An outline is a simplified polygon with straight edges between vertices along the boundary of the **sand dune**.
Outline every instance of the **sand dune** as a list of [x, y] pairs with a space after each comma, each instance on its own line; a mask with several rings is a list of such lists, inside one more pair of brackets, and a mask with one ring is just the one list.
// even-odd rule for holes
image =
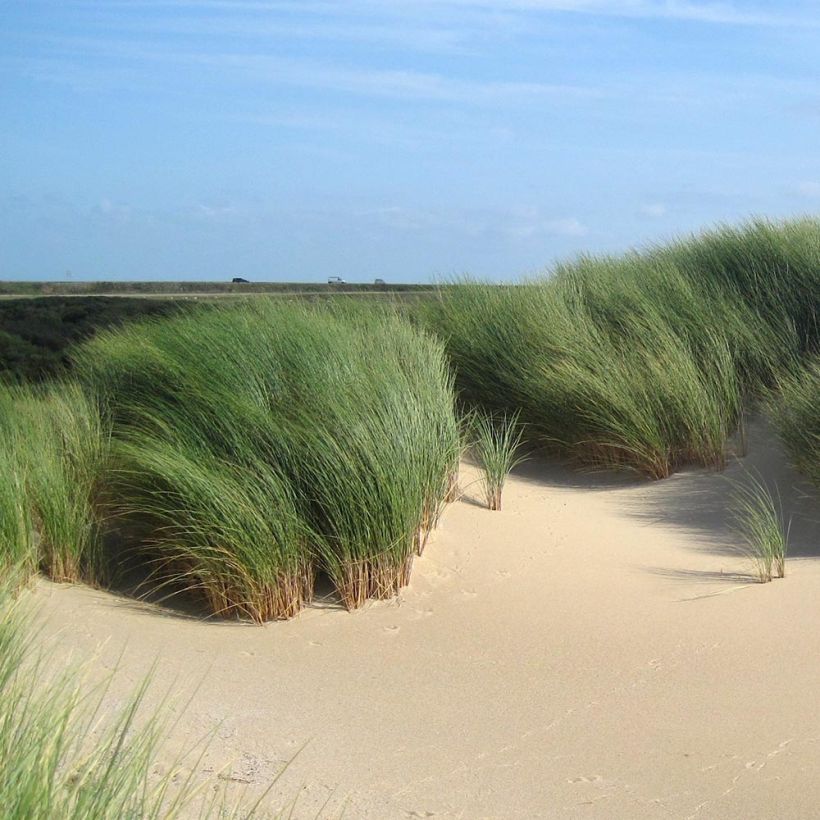
[[[293, 815], [356, 818], [482, 818], [603, 817], [758, 818], [815, 816], [820, 799], [820, 632], [817, 628], [820, 581], [819, 497], [792, 472], [768, 431], [753, 428], [749, 456], [720, 475], [693, 470], [653, 484], [612, 475], [587, 476], [533, 459], [510, 479], [501, 513], [478, 506], [477, 471], [465, 464], [462, 479], [466, 497], [449, 507], [400, 600], [373, 604], [351, 615], [326, 599], [293, 621], [260, 627], [209, 621], [97, 591], [39, 583], [36, 593], [43, 623], [40, 640], [78, 658], [98, 650], [98, 670], [119, 664], [109, 699], [115, 706], [157, 659], [152, 698], [172, 689], [191, 699], [171, 738], [172, 748], [215, 730], [200, 770], [208, 774], [230, 763], [231, 788], [260, 794], [293, 755], [297, 755], [269, 795], [274, 808], [299, 799]], [[785, 580], [756, 585], [749, 560], [738, 555], [726, 508], [730, 483], [751, 468], [776, 481], [792, 523], [792, 551]]]

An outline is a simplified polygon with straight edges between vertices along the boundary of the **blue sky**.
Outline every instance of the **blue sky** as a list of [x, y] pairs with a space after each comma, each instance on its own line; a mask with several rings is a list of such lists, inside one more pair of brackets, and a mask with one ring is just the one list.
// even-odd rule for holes
[[73, 279], [323, 279], [423, 281], [465, 273], [502, 280], [539, 272], [553, 260], [584, 251], [617, 250], [755, 214], [779, 217], [820, 211], [820, 1], [716, 3], [697, 0], [354, 0], [343, 2], [253, 0], [1, 0], [0, 10], [0, 278]]

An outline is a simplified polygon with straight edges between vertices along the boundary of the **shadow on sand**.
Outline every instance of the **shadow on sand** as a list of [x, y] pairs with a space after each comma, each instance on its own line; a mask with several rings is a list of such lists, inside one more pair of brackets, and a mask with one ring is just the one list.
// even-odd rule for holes
[[[195, 589], [187, 588], [182, 583], [157, 577], [152, 570], [151, 562], [140, 549], [125, 546], [127, 542], [117, 530], [107, 533], [106, 544], [110, 563], [109, 567], [110, 579], [104, 590], [113, 598], [117, 606], [160, 618], [169, 618], [236, 626], [256, 626], [251, 621], [230, 615], [224, 617], [210, 612], [203, 598]], [[342, 600], [327, 576], [320, 572], [316, 579], [313, 599], [304, 609], [333, 610], [345, 610]]]
[[[649, 481], [630, 473], [581, 471], [568, 464], [548, 460], [535, 454], [515, 471], [516, 478], [543, 486], [613, 494], [613, 502], [622, 514], [647, 524], [656, 524], [681, 530], [695, 536], [698, 550], [728, 557], [744, 556], [744, 548], [733, 521], [732, 499], [738, 485], [755, 481], [763, 483], [780, 502], [784, 520], [789, 528], [789, 558], [820, 558], [820, 492], [790, 465], [774, 431], [764, 420], [759, 419], [749, 425], [746, 454], [741, 458], [733, 456], [725, 471], [717, 472], [700, 468], [683, 470], [662, 481]], [[646, 571], [666, 578], [727, 582], [749, 582], [757, 579], [750, 569], [749, 574], [731, 571], [727, 573], [657, 567], [642, 567]]]
[[757, 421], [749, 430], [747, 454], [741, 458], [733, 458], [726, 470], [720, 473], [697, 470], [683, 471], [639, 493], [626, 504], [627, 514], [642, 521], [683, 529], [697, 536], [702, 549], [720, 555], [737, 555], [743, 550], [732, 512], [733, 498], [739, 485], [759, 482], [768, 488], [782, 512], [783, 519], [789, 531], [789, 556], [793, 558], [820, 558], [820, 494], [790, 464], [775, 434], [765, 422]]
[[[749, 426], [747, 456], [733, 459], [725, 471], [719, 473], [702, 469], [684, 470], [665, 480], [653, 482], [629, 472], [591, 471], [532, 452], [512, 473], [516, 480], [540, 486], [609, 494], [620, 513], [644, 523], [676, 528], [695, 536], [697, 550], [727, 557], [743, 556], [743, 548], [732, 521], [731, 500], [737, 484], [754, 478], [766, 484], [780, 499], [785, 521], [789, 523], [789, 558], [820, 558], [820, 493], [791, 467], [774, 433], [764, 421], [759, 420]], [[127, 551], [120, 551], [120, 559], [110, 592], [116, 596], [120, 605], [158, 616], [246, 626], [247, 622], [210, 615], [197, 595], [178, 586], [156, 584], [142, 560], [128, 560]], [[727, 583], [747, 583], [757, 580], [751, 572], [723, 572], [644, 566], [643, 571], [669, 579]], [[317, 579], [314, 599], [307, 609], [336, 610], [344, 608], [330, 581], [321, 574]], [[474, 481], [461, 490], [460, 502], [483, 508], [481, 483]]]

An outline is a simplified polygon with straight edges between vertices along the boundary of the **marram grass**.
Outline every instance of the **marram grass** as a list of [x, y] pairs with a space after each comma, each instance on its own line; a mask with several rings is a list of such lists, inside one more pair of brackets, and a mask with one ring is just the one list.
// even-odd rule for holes
[[757, 222], [735, 229], [723, 228], [673, 245], [618, 257], [583, 258], [556, 267], [552, 275], [511, 287], [466, 281], [440, 288], [438, 298], [417, 309], [421, 320], [440, 334], [452, 359], [463, 400], [492, 413], [519, 412], [531, 436], [586, 464], [633, 469], [651, 478], [664, 478], [686, 463], [722, 468], [727, 460], [727, 441], [742, 422], [744, 408], [767, 391], [804, 356], [818, 345], [816, 307], [820, 298], [820, 222], [808, 220], [781, 224]]
[[519, 414], [495, 416], [479, 411], [474, 413], [471, 420], [474, 433], [473, 448], [482, 470], [485, 499], [489, 510], [501, 510], [502, 494], [508, 476], [512, 469], [523, 461], [524, 457], [521, 453], [524, 431], [519, 422]]
[[0, 504], [3, 510], [0, 555], [18, 565], [22, 563], [32, 568], [39, 567], [55, 581], [97, 581], [101, 572], [100, 535], [101, 515], [98, 495], [107, 457], [108, 442], [97, 407], [75, 383], [58, 383], [48, 387], [24, 388], [3, 388], [0, 397], [0, 462], [4, 468], [0, 477]]
[[779, 382], [772, 401], [772, 415], [781, 438], [792, 460], [816, 485], [820, 488], [820, 355], [815, 355], [806, 362], [805, 366], [786, 376]]
[[785, 566], [788, 548], [788, 527], [784, 521], [779, 494], [774, 494], [762, 480], [750, 475], [747, 481], [737, 483], [732, 497], [732, 510], [737, 530], [743, 540], [745, 551], [754, 563], [756, 573], [761, 583], [770, 582], [773, 577], [785, 578]]
[[[0, 813], [9, 820], [166, 820], [182, 817], [227, 818], [280, 817], [267, 803], [267, 792], [253, 802], [241, 794], [229, 800], [226, 788], [216, 777], [197, 784], [196, 776], [207, 748], [207, 736], [182, 749], [171, 749], [168, 737], [172, 725], [170, 698], [164, 697], [149, 710], [150, 677], [137, 686], [131, 695], [110, 708], [109, 678], [92, 683], [89, 663], [76, 664], [56, 674], [46, 663], [43, 648], [34, 649], [30, 630], [31, 604], [16, 594], [28, 570], [11, 566], [0, 581], [0, 791]], [[164, 772], [157, 765], [161, 758]]]
[[11, 566], [22, 567], [26, 577], [31, 576], [37, 569], [37, 558], [30, 509], [26, 487], [26, 476], [17, 454], [17, 448], [10, 442], [7, 434], [3, 433], [0, 439], [0, 573], [5, 575]]
[[113, 427], [112, 471], [116, 513], [139, 533], [142, 548], [155, 564], [159, 575], [200, 593], [214, 614], [237, 614], [259, 621], [293, 616], [311, 598], [316, 572], [327, 573], [345, 605], [353, 609], [369, 598], [389, 597], [407, 582], [413, 558], [436, 520], [458, 462], [459, 444], [451, 379], [441, 344], [391, 313], [343, 306], [319, 309], [261, 299], [252, 303], [211, 309], [171, 319], [145, 322], [101, 335], [80, 352], [77, 363], [87, 385], [99, 395]]

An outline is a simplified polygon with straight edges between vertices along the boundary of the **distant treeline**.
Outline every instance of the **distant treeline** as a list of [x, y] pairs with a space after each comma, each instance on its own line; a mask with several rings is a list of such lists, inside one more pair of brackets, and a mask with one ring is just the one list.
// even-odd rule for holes
[[68, 365], [67, 350], [70, 345], [93, 336], [98, 329], [117, 325], [125, 321], [150, 315], [168, 314], [182, 309], [180, 302], [145, 298], [56, 297], [45, 299], [16, 299], [0, 300], [0, 383], [17, 383], [25, 381], [38, 381], [60, 374]]
[[41, 296], [64, 295], [68, 296], [91, 295], [149, 294], [155, 295], [280, 293], [324, 293], [413, 292], [431, 290], [431, 285], [371, 283], [367, 284], [346, 283], [260, 282], [241, 283], [204, 281], [115, 282], [111, 281], [75, 282], [0, 281], [0, 295], [23, 296]]

